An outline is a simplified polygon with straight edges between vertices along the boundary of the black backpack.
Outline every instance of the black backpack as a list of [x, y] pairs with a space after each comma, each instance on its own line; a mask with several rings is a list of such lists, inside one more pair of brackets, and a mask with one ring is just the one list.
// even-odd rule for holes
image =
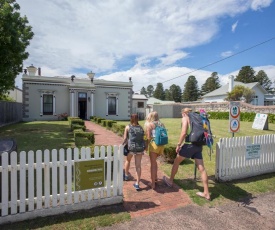
[[128, 147], [129, 151], [134, 152], [143, 152], [145, 149], [144, 132], [143, 128], [141, 126], [137, 125], [138, 126], [129, 125], [128, 140]]
[[206, 145], [210, 148], [212, 148], [213, 142], [212, 134], [210, 126], [210, 123], [205, 112], [200, 114], [193, 112], [188, 113], [188, 114], [190, 121], [190, 132], [187, 136], [185, 140], [186, 142], [190, 142], [195, 145]]

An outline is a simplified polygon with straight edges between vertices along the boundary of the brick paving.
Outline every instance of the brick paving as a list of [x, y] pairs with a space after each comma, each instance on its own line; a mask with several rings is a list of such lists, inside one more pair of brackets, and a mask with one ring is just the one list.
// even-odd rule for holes
[[[162, 178], [165, 174], [158, 169], [158, 181], [156, 184], [156, 189], [152, 190], [149, 185], [150, 179], [150, 161], [149, 157], [146, 153], [142, 158], [142, 170], [141, 181], [140, 185], [141, 191], [136, 191], [133, 186], [135, 179], [135, 169], [134, 158], [132, 159], [130, 169], [130, 173], [132, 176], [130, 180], [124, 182], [123, 191], [123, 204], [125, 208], [130, 214], [132, 218], [143, 216], [147, 216], [147, 215], [186, 206], [187, 205], [192, 203], [189, 197], [182, 189], [175, 185], [171, 188], [167, 187], [162, 181]], [[85, 121], [85, 125], [88, 130], [94, 132], [95, 136], [95, 145], [117, 145], [122, 144], [123, 138], [117, 135], [111, 131], [99, 125], [89, 121]]]

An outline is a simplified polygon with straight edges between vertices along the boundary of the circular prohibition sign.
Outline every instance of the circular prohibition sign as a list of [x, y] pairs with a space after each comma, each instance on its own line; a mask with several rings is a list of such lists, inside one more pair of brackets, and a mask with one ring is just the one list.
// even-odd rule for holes
[[231, 120], [230, 124], [230, 128], [231, 132], [237, 132], [238, 131], [240, 127], [240, 123], [239, 120], [235, 119], [234, 119], [232, 120]]
[[[235, 105], [234, 105], [230, 108], [230, 114], [232, 118], [237, 118], [240, 114], [240, 107]], [[232, 112], [235, 110], [238, 112], [236, 113]]]

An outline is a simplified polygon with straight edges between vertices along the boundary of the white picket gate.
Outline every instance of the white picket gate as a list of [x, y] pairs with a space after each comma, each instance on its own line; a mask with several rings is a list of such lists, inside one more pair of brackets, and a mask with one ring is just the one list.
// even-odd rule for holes
[[[236, 179], [240, 179], [263, 174], [268, 173], [275, 172], [275, 134], [268, 135], [263, 135], [251, 137], [244, 137], [222, 138], [219, 141], [216, 145], [216, 167], [215, 176], [216, 180], [221, 181], [230, 181]], [[254, 159], [248, 159], [246, 156], [247, 145], [248, 146], [253, 144], [260, 145], [259, 157]]]
[[[19, 156], [19, 160], [16, 152], [2, 154], [0, 165], [0, 183], [1, 187], [0, 192], [0, 207], [1, 213], [0, 220], [0, 224], [34, 218], [40, 216], [54, 215], [77, 210], [93, 208], [98, 206], [115, 204], [123, 202], [123, 146], [121, 146], [94, 147], [94, 157], [91, 159], [91, 152], [90, 148], [80, 148], [69, 149], [51, 150], [39, 151], [20, 152]], [[105, 165], [105, 187], [91, 189], [79, 191], [74, 191], [74, 162], [93, 160], [99, 159], [104, 159]]]

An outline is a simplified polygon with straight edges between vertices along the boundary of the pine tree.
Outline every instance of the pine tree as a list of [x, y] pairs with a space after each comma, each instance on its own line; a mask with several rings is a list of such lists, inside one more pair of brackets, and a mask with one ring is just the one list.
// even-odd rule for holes
[[207, 78], [206, 82], [202, 85], [201, 90], [201, 94], [202, 96], [215, 90], [216, 89], [217, 89], [221, 87], [219, 79], [217, 72], [213, 72], [211, 75], [211, 77]]
[[152, 97], [154, 93], [154, 87], [152, 85], [148, 85], [150, 86], [147, 86], [147, 95], [148, 97]]
[[176, 102], [181, 102], [181, 101], [182, 94], [180, 86], [174, 84], [170, 86], [169, 90], [171, 97], [170, 101], [171, 100], [172, 100]]
[[169, 90], [167, 89], [165, 89], [165, 101], [172, 101], [172, 99], [173, 101], [172, 96]]
[[199, 97], [199, 92], [200, 94], [198, 87], [198, 83], [195, 77], [196, 76], [189, 76], [187, 82], [185, 83], [182, 97], [182, 101], [186, 101], [184, 102], [191, 101], [196, 101]]
[[165, 99], [165, 93], [163, 88], [163, 84], [161, 83], [157, 83], [156, 89], [155, 90], [153, 96], [158, 99], [163, 100]]
[[260, 86], [261, 84], [263, 88], [269, 92], [273, 91], [272, 90], [272, 83], [268, 76], [267, 75], [263, 70], [260, 70], [257, 74], [255, 78], [256, 78], [256, 81], [260, 83]]
[[244, 68], [243, 66], [236, 77], [235, 81], [243, 82], [244, 83], [248, 83], [255, 82], [257, 81], [255, 77], [255, 72], [252, 67], [248, 66], [244, 66]]
[[145, 88], [146, 87], [142, 87], [140, 93], [141, 94], [145, 95], [147, 98], [147, 92]]

